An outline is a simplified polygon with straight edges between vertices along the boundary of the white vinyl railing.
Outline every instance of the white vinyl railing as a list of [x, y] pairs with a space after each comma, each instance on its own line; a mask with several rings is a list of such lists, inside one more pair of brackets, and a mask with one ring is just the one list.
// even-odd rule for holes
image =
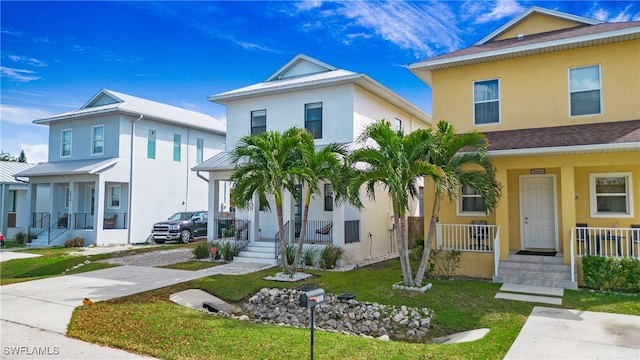
[[616, 228], [594, 227], [577, 227], [572, 229], [572, 245], [575, 245], [575, 252], [576, 256], [581, 257], [586, 255], [610, 257], [639, 257], [640, 235], [640, 228]]
[[438, 249], [477, 252], [483, 252], [490, 253], [494, 251], [496, 244], [494, 241], [499, 233], [499, 227], [495, 225], [465, 224], [437, 224], [436, 233], [436, 244]]

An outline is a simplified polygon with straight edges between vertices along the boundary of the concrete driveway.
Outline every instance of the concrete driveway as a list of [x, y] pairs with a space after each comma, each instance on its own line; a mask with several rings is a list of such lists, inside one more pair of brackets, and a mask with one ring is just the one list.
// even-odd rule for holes
[[[201, 272], [137, 266], [121, 266], [73, 275], [69, 275], [2, 286], [0, 288], [0, 319], [60, 333], [65, 334], [74, 308], [82, 305], [82, 301], [85, 297], [95, 301], [103, 301], [163, 287], [203, 277], [210, 276], [208, 272]], [[3, 329], [3, 343], [5, 334]]]

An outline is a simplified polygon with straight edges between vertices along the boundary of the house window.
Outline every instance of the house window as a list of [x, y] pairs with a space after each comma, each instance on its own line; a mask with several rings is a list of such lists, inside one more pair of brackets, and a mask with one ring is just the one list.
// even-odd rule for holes
[[202, 138], [197, 138], [196, 157], [196, 163], [199, 164], [203, 162], [204, 141], [204, 139]]
[[569, 86], [570, 116], [576, 116], [600, 114], [602, 105], [601, 88], [601, 80], [600, 65], [591, 66], [569, 69]]
[[266, 131], [266, 109], [261, 110], [251, 111], [251, 134], [255, 135], [260, 134]]
[[68, 157], [71, 155], [72, 145], [72, 130], [70, 129], [65, 129], [67, 130], [62, 130], [61, 137], [61, 157]]
[[108, 208], [111, 209], [118, 209], [120, 208], [121, 196], [121, 185], [110, 185], [107, 187], [108, 191]]
[[155, 159], [156, 153], [156, 131], [154, 130], [148, 130], [148, 134], [147, 153], [147, 158], [151, 159]]
[[104, 153], [104, 126], [100, 125], [101, 126], [92, 126], [92, 155], [100, 155]]
[[322, 138], [322, 103], [317, 103], [305, 104], [305, 128], [313, 135], [314, 139]]
[[181, 135], [179, 134], [174, 134], [173, 143], [173, 160], [177, 162], [180, 162], [181, 158]]
[[473, 83], [474, 93], [473, 99], [474, 103], [474, 124], [477, 125], [500, 123], [500, 118], [499, 79], [492, 79], [494, 80], [477, 81]]
[[424, 187], [420, 186], [418, 189], [418, 216], [424, 216]]
[[324, 193], [325, 191], [324, 200], [324, 210], [327, 211], [333, 211], [334, 195], [333, 188], [332, 184], [325, 184], [324, 187]]
[[632, 176], [630, 172], [625, 172], [621, 173], [590, 173], [590, 208], [592, 217], [633, 217], [632, 184]]
[[16, 196], [17, 191], [15, 190], [9, 190], [8, 197], [8, 206], [7, 210], [9, 213], [14, 212], [16, 212], [16, 205], [17, 201]]
[[462, 185], [462, 192], [458, 202], [457, 209], [458, 215], [471, 215], [475, 216], [480, 215], [484, 215], [484, 204], [482, 199], [480, 195], [476, 193], [474, 189], [467, 185]]
[[399, 132], [401, 132], [403, 130], [402, 126], [402, 122], [401, 120], [396, 118], [394, 122], [394, 131]]

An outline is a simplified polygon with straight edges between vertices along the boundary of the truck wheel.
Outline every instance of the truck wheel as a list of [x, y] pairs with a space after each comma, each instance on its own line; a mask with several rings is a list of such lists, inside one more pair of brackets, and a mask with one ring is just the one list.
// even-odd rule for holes
[[189, 230], [182, 230], [180, 236], [180, 241], [184, 244], [190, 243], [189, 242], [191, 238], [191, 234]]

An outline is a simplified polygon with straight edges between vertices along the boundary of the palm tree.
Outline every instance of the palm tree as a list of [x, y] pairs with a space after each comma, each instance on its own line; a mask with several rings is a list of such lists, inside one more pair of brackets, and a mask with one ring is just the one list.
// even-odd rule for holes
[[[419, 129], [405, 136], [402, 132], [392, 130], [389, 122], [383, 119], [368, 126], [359, 137], [358, 141], [364, 147], [354, 150], [348, 157], [353, 173], [349, 182], [348, 197], [350, 202], [359, 208], [363, 206], [359, 196], [361, 188], [364, 184], [368, 198], [375, 200], [375, 188], [380, 185], [385, 189], [391, 199], [393, 210], [397, 244], [402, 269], [403, 283], [409, 286], [415, 285], [412, 275], [409, 257], [408, 242], [406, 238], [406, 212], [410, 204], [410, 199], [415, 199], [418, 194], [416, 183], [420, 177], [426, 176], [436, 179], [441, 177], [440, 170], [427, 161], [433, 139], [429, 129]], [[369, 141], [374, 141], [373, 146], [368, 145]]]
[[276, 209], [279, 232], [279, 238], [283, 272], [290, 273], [286, 258], [287, 241], [285, 234], [283, 215], [283, 196], [285, 190], [298, 197], [296, 186], [298, 179], [306, 177], [304, 165], [302, 159], [308, 157], [305, 153], [308, 149], [307, 140], [308, 132], [300, 128], [292, 128], [281, 134], [275, 131], [270, 131], [255, 135], [246, 135], [241, 138], [231, 154], [233, 160], [236, 165], [229, 180], [234, 183], [233, 200], [239, 208], [244, 209], [249, 208], [255, 195], [260, 210], [271, 210], [268, 198], [273, 196]]
[[309, 134], [304, 143], [307, 148], [303, 153], [307, 156], [303, 159], [305, 171], [300, 171], [299, 182], [307, 188], [304, 197], [304, 204], [300, 234], [292, 268], [292, 272], [295, 272], [301, 256], [303, 245], [305, 239], [309, 207], [312, 197], [319, 192], [319, 185], [321, 181], [329, 180], [333, 184], [338, 184], [340, 175], [341, 159], [345, 154], [345, 150], [343, 146], [336, 143], [331, 143], [316, 150], [313, 140], [313, 137]]
[[434, 184], [435, 193], [428, 233], [424, 242], [424, 249], [420, 264], [414, 281], [417, 285], [421, 284], [429, 257], [433, 240], [435, 234], [436, 220], [439, 214], [441, 199], [446, 196], [451, 202], [457, 199], [463, 186], [471, 187], [482, 199], [485, 213], [495, 209], [501, 196], [501, 185], [495, 179], [495, 167], [488, 155], [487, 140], [483, 134], [476, 132], [472, 132], [461, 134], [456, 134], [454, 127], [446, 121], [440, 121], [435, 130], [433, 146], [429, 154], [429, 162], [440, 170], [437, 177], [431, 177]]

